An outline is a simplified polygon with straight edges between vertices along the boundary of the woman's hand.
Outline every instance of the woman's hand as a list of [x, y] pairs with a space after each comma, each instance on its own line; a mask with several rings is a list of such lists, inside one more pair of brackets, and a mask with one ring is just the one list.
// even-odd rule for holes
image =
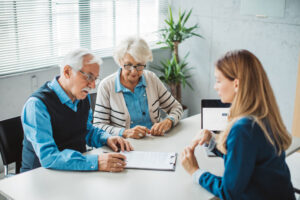
[[150, 131], [150, 134], [156, 136], [160, 136], [164, 135], [164, 133], [170, 129], [171, 129], [172, 125], [172, 120], [171, 120], [167, 118], [168, 119], [163, 120], [162, 122], [156, 123], [153, 125]]
[[192, 142], [190, 146], [192, 149], [193, 151], [199, 143], [200, 146], [201, 145], [205, 144], [203, 143], [209, 144], [210, 141], [212, 137], [212, 132], [206, 129], [202, 130], [201, 129], [200, 133], [197, 134], [192, 141]]
[[194, 150], [190, 147], [186, 147], [182, 153], [181, 154], [181, 163], [185, 170], [191, 175], [200, 168], [199, 167], [199, 166], [196, 159], [194, 154]]
[[147, 127], [141, 126], [135, 126], [135, 127], [130, 129], [126, 129], [123, 133], [123, 137], [126, 138], [130, 138], [139, 139], [145, 137], [147, 133], [150, 133], [150, 131]]

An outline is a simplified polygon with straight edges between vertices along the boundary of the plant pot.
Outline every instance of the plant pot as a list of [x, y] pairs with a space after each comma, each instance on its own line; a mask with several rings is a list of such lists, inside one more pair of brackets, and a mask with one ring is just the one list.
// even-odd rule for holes
[[183, 112], [181, 120], [182, 119], [187, 118], [189, 115], [189, 110], [187, 106], [183, 105]]

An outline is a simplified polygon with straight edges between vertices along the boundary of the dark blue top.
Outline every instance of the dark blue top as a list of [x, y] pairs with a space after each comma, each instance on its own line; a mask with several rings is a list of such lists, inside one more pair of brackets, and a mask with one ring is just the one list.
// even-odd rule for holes
[[226, 142], [227, 148], [227, 154], [223, 155], [215, 149], [215, 151], [218, 155], [223, 156], [225, 168], [223, 177], [216, 176], [208, 172], [202, 174], [199, 180], [200, 185], [221, 199], [245, 199], [249, 200], [270, 199], [286, 200], [295, 199], [294, 193], [291, 181], [290, 173], [287, 165], [285, 161], [285, 151], [279, 157], [274, 148], [266, 138], [261, 128], [250, 118], [242, 118], [235, 123], [231, 129]]

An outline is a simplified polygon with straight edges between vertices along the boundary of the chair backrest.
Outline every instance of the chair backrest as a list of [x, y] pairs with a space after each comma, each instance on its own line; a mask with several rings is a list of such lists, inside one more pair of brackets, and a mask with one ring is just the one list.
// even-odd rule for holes
[[15, 118], [13, 118], [5, 120], [0, 122], [0, 147], [1, 155], [3, 160], [3, 164], [6, 165], [16, 162], [16, 173], [20, 173], [19, 172], [21, 166], [22, 154], [22, 143], [24, 135], [20, 116]]

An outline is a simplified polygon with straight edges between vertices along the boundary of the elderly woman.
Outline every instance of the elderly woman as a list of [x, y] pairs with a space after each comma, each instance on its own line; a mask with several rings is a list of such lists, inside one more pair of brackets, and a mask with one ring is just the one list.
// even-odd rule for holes
[[[120, 67], [117, 72], [105, 78], [100, 84], [98, 88], [94, 117], [94, 124], [98, 126], [110, 134], [122, 136], [125, 138], [129, 137], [137, 139], [145, 137], [147, 133], [156, 136], [162, 135], [176, 125], [181, 117], [183, 110], [179, 102], [173, 97], [156, 75], [152, 72], [145, 70], [147, 61], [152, 61], [152, 53], [145, 40], [137, 37], [129, 37], [121, 42], [116, 49], [114, 57], [115, 61]], [[168, 114], [164, 120], [161, 121], [160, 108]]]

